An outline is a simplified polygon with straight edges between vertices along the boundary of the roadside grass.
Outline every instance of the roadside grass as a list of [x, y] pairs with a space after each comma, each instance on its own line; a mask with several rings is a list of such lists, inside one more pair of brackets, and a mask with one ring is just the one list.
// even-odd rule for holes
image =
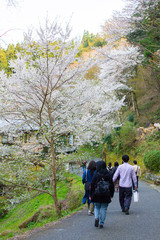
[[[57, 220], [56, 212], [54, 206], [53, 207], [54, 202], [52, 197], [50, 195], [43, 193], [45, 194], [41, 194], [26, 202], [17, 206], [13, 209], [2, 219], [0, 219], [0, 239], [4, 240], [14, 236], [25, 232], [31, 229], [36, 227], [40, 227], [47, 223]], [[72, 208], [68, 208], [64, 210], [62, 210], [62, 216], [65, 216], [77, 210], [81, 205], [83, 194], [83, 187], [81, 179], [81, 177], [72, 174], [68, 174], [68, 180], [62, 181], [58, 183], [57, 190], [58, 199], [61, 201], [65, 200], [67, 197], [70, 190], [78, 199], [79, 200], [77, 205], [72, 204]], [[40, 214], [37, 220], [32, 222], [32, 221], [27, 224], [27, 227], [20, 229], [19, 226], [28, 219], [30, 219], [35, 213], [40, 212]]]

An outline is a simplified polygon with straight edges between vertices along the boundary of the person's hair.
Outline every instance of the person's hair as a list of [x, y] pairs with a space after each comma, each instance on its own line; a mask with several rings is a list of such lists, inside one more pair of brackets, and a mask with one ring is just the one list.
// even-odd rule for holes
[[110, 161], [108, 164], [108, 167], [111, 167], [112, 165], [112, 163]]
[[137, 164], [137, 161], [135, 160], [132, 162], [135, 164]]
[[90, 161], [88, 166], [87, 169], [89, 169], [91, 173], [92, 176], [93, 174], [93, 173], [96, 169], [96, 164], [94, 160]]
[[116, 161], [114, 164], [114, 167], [118, 167], [119, 165], [120, 164]]
[[99, 173], [104, 173], [106, 170], [107, 172], [106, 167], [106, 163], [104, 161], [100, 160], [101, 161], [96, 162], [96, 172]]
[[129, 160], [129, 156], [128, 155], [124, 155], [123, 154], [122, 159], [124, 162], [128, 162]]

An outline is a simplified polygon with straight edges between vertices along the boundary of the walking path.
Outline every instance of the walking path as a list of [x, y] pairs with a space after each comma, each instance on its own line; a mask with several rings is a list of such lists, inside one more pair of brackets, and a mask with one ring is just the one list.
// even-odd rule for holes
[[99, 240], [156, 240], [160, 239], [160, 192], [154, 189], [149, 185], [143, 182], [140, 182], [139, 187], [139, 193], [140, 199], [138, 203], [132, 202], [130, 211], [130, 215], [126, 215], [121, 212], [118, 200], [118, 193], [116, 193], [111, 203], [108, 208], [106, 221], [103, 229], [99, 229], [94, 227], [94, 216], [88, 216], [86, 208], [71, 216], [63, 219], [54, 224], [51, 224], [50, 226], [35, 230], [27, 237], [23, 238], [16, 238], [14, 239], [41, 240], [92, 240], [90, 239]]

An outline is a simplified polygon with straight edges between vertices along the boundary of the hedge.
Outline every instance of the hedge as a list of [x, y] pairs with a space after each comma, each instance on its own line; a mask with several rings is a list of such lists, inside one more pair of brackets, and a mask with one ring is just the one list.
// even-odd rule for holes
[[160, 151], [156, 150], [158, 151], [149, 151], [145, 154], [144, 159], [144, 163], [147, 169], [148, 169], [155, 172], [159, 172], [160, 170]]

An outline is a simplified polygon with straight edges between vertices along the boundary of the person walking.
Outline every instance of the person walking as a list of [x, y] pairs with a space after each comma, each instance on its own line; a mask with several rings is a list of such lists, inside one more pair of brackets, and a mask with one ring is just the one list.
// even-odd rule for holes
[[121, 165], [119, 165], [113, 177], [113, 182], [115, 182], [120, 176], [119, 185], [119, 200], [122, 211], [123, 213], [124, 211], [126, 215], [129, 215], [129, 211], [131, 203], [132, 195], [132, 179], [133, 181], [135, 186], [135, 190], [137, 190], [137, 180], [135, 172], [133, 166], [128, 163], [129, 159], [129, 157], [128, 155], [124, 155], [122, 156], [123, 164]]
[[109, 162], [108, 165], [107, 170], [112, 172], [112, 168], [113, 170], [112, 166], [112, 162]]
[[[141, 171], [140, 166], [137, 165], [137, 161], [135, 160], [133, 161], [134, 167], [133, 165], [134, 169], [135, 173], [136, 173], [137, 181], [137, 190], [138, 188], [138, 181], [140, 176], [141, 178]], [[134, 181], [133, 184], [133, 190], [135, 191]]]
[[[91, 199], [93, 203], [94, 201], [94, 207], [95, 223], [95, 227], [103, 228], [104, 222], [105, 222], [108, 204], [111, 202], [111, 198], [113, 197], [114, 193], [114, 185], [112, 179], [112, 177], [108, 170], [106, 168], [106, 163], [103, 161], [98, 161], [96, 164], [96, 172], [92, 180], [91, 185]], [[103, 190], [105, 191], [101, 191], [101, 188]]]
[[120, 164], [116, 161], [115, 163], [114, 161], [114, 167], [112, 169], [112, 176], [113, 176], [117, 169], [119, 165]]
[[81, 165], [79, 166], [82, 167], [82, 172], [83, 174], [86, 169], [87, 161], [82, 161]]
[[87, 168], [84, 172], [82, 178], [82, 183], [84, 184], [85, 188], [85, 192], [82, 202], [84, 205], [87, 201], [88, 207], [88, 215], [94, 215], [94, 205], [91, 201], [90, 198], [91, 182], [94, 175], [96, 171], [96, 165], [95, 161], [91, 160]]
[[[114, 164], [114, 167], [112, 169], [112, 175], [113, 177], [115, 173], [119, 165], [120, 164], [116, 161]], [[114, 183], [115, 191], [118, 192], [119, 188], [119, 176], [116, 181]]]

